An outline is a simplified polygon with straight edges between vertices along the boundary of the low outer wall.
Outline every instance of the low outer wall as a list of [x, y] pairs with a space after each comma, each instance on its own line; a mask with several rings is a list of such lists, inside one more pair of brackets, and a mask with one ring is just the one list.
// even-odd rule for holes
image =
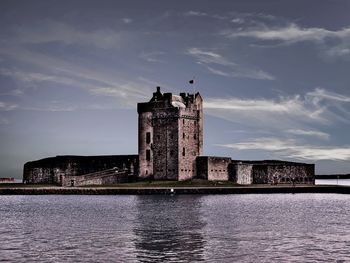
[[259, 164], [253, 166], [253, 184], [289, 184], [293, 183], [306, 184], [314, 184], [315, 182], [314, 168], [314, 164], [289, 163], [282, 163], [278, 164]]
[[229, 178], [228, 173], [228, 167], [231, 161], [231, 158], [227, 157], [202, 156], [201, 157], [197, 157], [196, 161], [197, 165], [197, 178], [204, 179], [206, 179], [210, 181], [228, 181]]
[[252, 174], [253, 169], [253, 165], [251, 164], [247, 164], [241, 163], [235, 164], [231, 163], [229, 167], [229, 175], [230, 181], [232, 181], [238, 184], [243, 185], [249, 185], [253, 183], [253, 172]]
[[64, 186], [80, 186], [103, 185], [111, 185], [120, 183], [124, 182], [128, 182], [129, 176], [127, 172], [128, 171], [123, 171], [119, 172], [119, 171], [115, 169], [111, 169], [101, 172], [99, 172], [91, 174], [76, 176], [62, 176], [61, 181], [61, 185]]
[[61, 180], [63, 176], [79, 176], [117, 167], [120, 170], [126, 170], [135, 177], [138, 175], [138, 155], [111, 155], [109, 156], [60, 156], [52, 157], [26, 163], [24, 166], [23, 177], [23, 182], [30, 184], [62, 184]]

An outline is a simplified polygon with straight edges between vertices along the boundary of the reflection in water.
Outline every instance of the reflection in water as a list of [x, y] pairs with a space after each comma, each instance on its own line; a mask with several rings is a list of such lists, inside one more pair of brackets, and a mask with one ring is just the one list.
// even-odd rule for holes
[[350, 195], [326, 194], [286, 194], [250, 195], [128, 196], [0, 196], [0, 261], [9, 262], [171, 262], [318, 262], [350, 262]]
[[203, 261], [204, 249], [205, 243], [202, 235], [204, 224], [200, 219], [200, 197], [196, 196], [139, 196], [136, 203], [137, 211], [136, 223], [134, 228], [134, 232], [136, 237], [135, 244], [137, 252], [137, 256], [140, 262], [194, 262]]

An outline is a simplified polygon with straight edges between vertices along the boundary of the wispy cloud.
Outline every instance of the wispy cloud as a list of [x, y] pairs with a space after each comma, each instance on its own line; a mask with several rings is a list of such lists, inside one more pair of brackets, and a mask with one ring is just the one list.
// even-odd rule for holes
[[0, 101], [0, 111], [10, 111], [14, 110], [19, 106], [16, 104], [5, 102]]
[[[217, 116], [222, 116], [225, 118], [234, 120], [238, 117], [239, 118], [253, 119], [257, 121], [271, 125], [276, 123], [293, 124], [305, 121], [311, 121], [325, 124], [340, 121], [348, 123], [347, 117], [349, 113], [341, 104], [350, 102], [348, 96], [328, 91], [320, 88], [317, 88], [312, 91], [308, 92], [303, 96], [298, 94], [297, 95], [284, 97], [282, 96], [277, 99], [253, 99], [231, 98], [207, 98], [204, 102], [204, 106], [208, 113]], [[333, 112], [330, 108], [335, 100], [337, 103], [337, 107], [343, 110], [339, 112]]]
[[[0, 74], [7, 76], [26, 83], [32, 83], [51, 82], [65, 85], [74, 88], [78, 88], [86, 91], [93, 95], [113, 97], [120, 101], [119, 106], [122, 107], [134, 107], [135, 103], [146, 98], [151, 92], [152, 87], [141, 78], [137, 78], [132, 81], [126, 81], [116, 80], [107, 75], [101, 75], [96, 72], [91, 73], [76, 69], [76, 71], [69, 71], [68, 69], [63, 71], [53, 71], [49, 74], [13, 69], [0, 68]], [[26, 110], [42, 110], [42, 108], [33, 107], [21, 108]], [[56, 108], [50, 106], [47, 110], [52, 111], [56, 111]], [[71, 110], [77, 109], [74, 107], [67, 107]]]
[[[334, 58], [335, 57], [348, 57], [350, 54], [350, 26], [345, 27], [338, 30], [331, 30], [319, 27], [303, 27], [295, 23], [287, 22], [282, 25], [266, 24], [265, 22], [261, 22], [254, 24], [247, 25], [241, 21], [240, 27], [231, 29], [222, 30], [220, 34], [230, 39], [245, 38], [251, 38], [266, 42], [268, 41], [274, 43], [270, 47], [274, 47], [276, 42], [280, 45], [288, 45], [301, 42], [312, 42], [318, 44], [320, 51], [328, 57]], [[237, 23], [242, 20], [237, 17]], [[255, 44], [251, 46], [260, 46]]]
[[44, 21], [34, 27], [32, 25], [29, 27], [25, 25], [15, 27], [13, 30], [15, 38], [10, 41], [17, 41], [17, 43], [37, 44], [54, 43], [61, 43], [67, 45], [88, 45], [103, 49], [119, 47], [121, 42], [126, 36], [122, 37], [120, 32], [117, 32], [111, 29], [106, 28], [89, 30], [81, 29], [65, 23], [53, 21]]
[[[245, 78], [265, 80], [273, 80], [276, 78], [268, 73], [262, 70], [258, 70], [250, 69], [243, 67], [228, 59], [224, 57], [220, 54], [216, 52], [210, 50], [206, 50], [198, 48], [189, 48], [186, 53], [187, 54], [195, 58], [198, 64], [205, 66], [207, 70], [216, 75], [235, 78]], [[218, 66], [225, 67], [225, 70], [214, 68]]]
[[282, 157], [295, 159], [310, 160], [314, 161], [319, 160], [341, 160], [346, 161], [350, 160], [350, 146], [324, 146], [302, 145], [291, 139], [285, 140], [277, 138], [260, 138], [258, 139], [253, 139], [242, 142], [231, 144], [223, 144], [218, 146], [226, 147], [237, 150], [259, 150], [268, 151], [277, 156]]
[[206, 64], [216, 64], [224, 66], [232, 66], [237, 64], [225, 58], [221, 55], [212, 51], [208, 50], [204, 50], [199, 48], [189, 48], [186, 53], [194, 57], [195, 57], [198, 62]]
[[222, 20], [227, 19], [227, 16], [215, 14], [211, 14], [204, 12], [191, 10], [184, 13], [183, 14], [184, 16], [191, 17], [207, 17]]
[[140, 54], [140, 58], [148, 62], [155, 63], [163, 63], [165, 62], [161, 59], [159, 58], [165, 54], [165, 52], [159, 51], [153, 51], [151, 52], [143, 52]]
[[10, 123], [8, 119], [4, 118], [0, 118], [0, 125], [8, 125]]
[[126, 18], [122, 18], [122, 22], [126, 24], [129, 24], [133, 22], [133, 19], [125, 17]]
[[296, 135], [307, 136], [317, 137], [321, 139], [328, 140], [330, 136], [328, 133], [323, 132], [315, 130], [311, 130], [295, 129], [290, 129], [285, 132]]
[[223, 31], [223, 34], [230, 38], [243, 37], [250, 37], [259, 39], [264, 40], [276, 40], [292, 42], [311, 41], [315, 41], [317, 42], [325, 40], [327, 38], [345, 38], [350, 36], [350, 27], [344, 28], [340, 30], [333, 31], [322, 28], [311, 27], [313, 28], [303, 28], [294, 23], [291, 23], [283, 27], [268, 27], [264, 26], [260, 28], [252, 28], [237, 30], [229, 30]]

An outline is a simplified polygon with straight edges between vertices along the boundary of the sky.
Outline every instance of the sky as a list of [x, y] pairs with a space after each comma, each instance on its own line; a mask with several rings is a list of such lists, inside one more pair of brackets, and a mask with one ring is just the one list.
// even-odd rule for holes
[[[158, 85], [163, 92], [200, 92], [204, 101], [204, 155], [229, 156], [239, 160], [278, 159], [316, 164], [316, 174], [350, 173], [350, 142], [349, 138], [350, 118], [350, 0], [296, 0], [292, 1], [274, 0], [224, 0], [218, 1], [188, 0], [184, 1], [156, 0], [129, 1], [109, 0], [34, 0], [30, 1], [0, 0], [0, 177], [22, 177], [23, 164], [28, 161], [59, 155], [84, 155], [137, 154], [137, 121], [136, 102], [147, 102]], [[187, 82], [195, 78], [194, 86]]]

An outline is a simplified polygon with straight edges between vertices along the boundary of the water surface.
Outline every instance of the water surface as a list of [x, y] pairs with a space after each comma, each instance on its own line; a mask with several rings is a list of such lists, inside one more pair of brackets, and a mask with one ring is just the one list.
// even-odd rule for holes
[[311, 262], [350, 261], [350, 196], [334, 194], [286, 194], [252, 195], [201, 195], [163, 196], [67, 196], [60, 195], [36, 196], [0, 196], [0, 261], [17, 262], [234, 262], [270, 262], [274, 261]]

